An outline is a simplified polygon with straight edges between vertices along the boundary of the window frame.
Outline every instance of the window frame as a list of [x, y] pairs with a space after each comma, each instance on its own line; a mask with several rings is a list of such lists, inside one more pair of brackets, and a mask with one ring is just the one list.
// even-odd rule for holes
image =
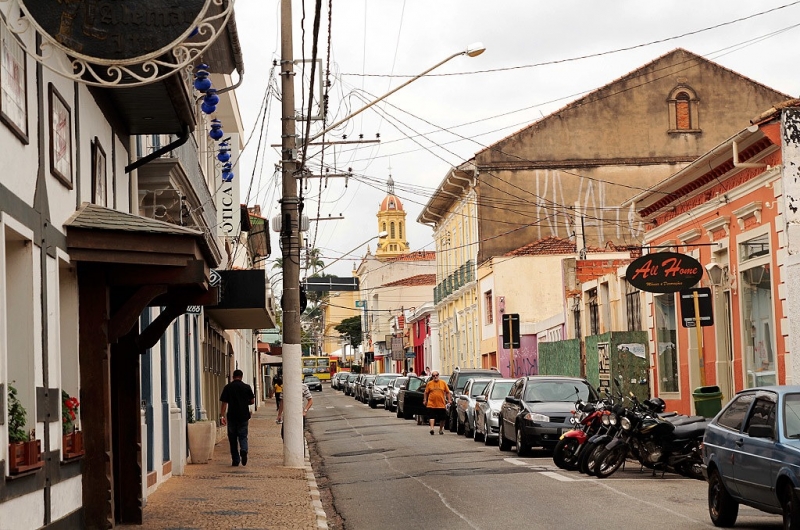
[[[72, 123], [72, 110], [52, 83], [48, 84], [49, 118], [49, 161], [50, 173], [69, 189], [73, 189], [73, 165], [72, 154], [73, 146]], [[56, 146], [57, 127], [61, 122], [55, 118], [57, 111], [66, 115], [65, 118], [66, 123], [65, 127], [66, 131], [65, 139], [66, 145], [65, 149], [66, 156], [57, 161], [56, 156], [57, 144]]]
[[[26, 145], [30, 143], [29, 132], [28, 80], [27, 61], [27, 56], [21, 44], [19, 37], [11, 33], [5, 24], [5, 18], [0, 23], [0, 119], [12, 132], [16, 136]], [[6, 71], [7, 61], [6, 44], [12, 41], [17, 47], [14, 51], [21, 52], [21, 57], [22, 97], [21, 106], [24, 115], [21, 120], [22, 123], [17, 123], [11, 115], [6, 111], [10, 110], [4, 104], [6, 94], [12, 95], [11, 91], [6, 92], [6, 84], [2, 81], [7, 77], [1, 74]]]

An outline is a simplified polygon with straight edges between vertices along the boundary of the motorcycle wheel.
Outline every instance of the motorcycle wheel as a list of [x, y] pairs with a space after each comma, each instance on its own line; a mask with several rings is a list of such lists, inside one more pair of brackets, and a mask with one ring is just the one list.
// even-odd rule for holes
[[579, 472], [589, 475], [588, 462], [589, 457], [594, 450], [597, 445], [592, 442], [587, 441], [584, 446], [579, 455], [578, 459], [577, 468]]
[[594, 472], [594, 476], [601, 478], [606, 478], [614, 474], [625, 462], [627, 455], [627, 448], [623, 446], [620, 446], [609, 451], [605, 450], [599, 455], [598, 459], [595, 463]]
[[734, 525], [738, 515], [739, 504], [731, 496], [727, 491], [717, 470], [715, 468], [710, 474], [708, 480], [708, 506], [710, 519], [715, 526], [720, 527], [729, 527]]
[[562, 438], [556, 445], [553, 452], [553, 460], [556, 466], [562, 469], [569, 470], [575, 470], [578, 464], [580, 444], [577, 438]]
[[595, 444], [593, 448], [589, 453], [586, 458], [585, 466], [586, 470], [585, 473], [591, 476], [595, 476], [596, 470], [598, 466], [598, 463], [602, 458], [606, 450], [604, 445]]

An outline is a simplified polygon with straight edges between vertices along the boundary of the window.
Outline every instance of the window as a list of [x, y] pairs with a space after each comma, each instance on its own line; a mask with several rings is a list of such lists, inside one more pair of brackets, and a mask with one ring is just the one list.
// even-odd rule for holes
[[737, 432], [740, 432], [747, 412], [755, 397], [752, 393], [741, 395], [735, 399], [721, 415], [717, 421], [718, 425]]
[[773, 341], [775, 327], [774, 322], [771, 277], [769, 233], [764, 233], [739, 244], [742, 321], [745, 369], [746, 373], [745, 386], [749, 388], [759, 386], [777, 384], [775, 357]]
[[391, 222], [390, 227], [390, 238], [395, 239], [396, 235], [395, 234], [395, 223], [393, 222]]
[[694, 90], [685, 85], [681, 84], [674, 88], [668, 97], [669, 127], [669, 133], [697, 133], [701, 132], [699, 125], [699, 100]]
[[654, 297], [655, 322], [656, 326], [656, 347], [658, 354], [658, 375], [659, 389], [662, 393], [679, 391], [678, 380], [678, 354], [676, 346], [676, 316], [675, 299], [673, 293]]
[[493, 323], [493, 306], [492, 291], [490, 290], [484, 293], [485, 311], [485, 324], [489, 325]]
[[787, 438], [800, 438], [800, 394], [795, 393], [785, 395], [784, 400], [784, 433]]
[[26, 56], [22, 48], [16, 39], [7, 29], [4, 23], [0, 21], [0, 120], [6, 124], [23, 143], [28, 144], [27, 101], [27, 81]]
[[588, 292], [588, 305], [587, 303], [589, 317], [590, 335], [598, 335], [600, 331], [599, 326], [599, 309], [597, 293], [597, 289], [593, 289]]
[[639, 290], [632, 286], [627, 280], [623, 280], [624, 284], [625, 292], [628, 331], [642, 331], [641, 306], [641, 300]]
[[49, 84], [50, 123], [50, 172], [71, 190], [72, 188], [72, 135], [71, 112], [65, 101], [52, 84]]
[[382, 231], [385, 232], [386, 232], [387, 228], [386, 222], [383, 222], [382, 225]]
[[774, 399], [771, 395], [769, 398], [761, 397], [757, 398], [745, 426], [745, 432], [749, 431], [750, 427], [754, 425], [764, 425], [771, 426], [775, 432], [776, 425], [775, 416], [776, 410]]
[[92, 155], [92, 188], [93, 192], [92, 203], [102, 206], [107, 206], [107, 182], [106, 159], [105, 152], [101, 146], [96, 136], [91, 145]]
[[401, 221], [398, 225], [398, 235], [401, 240], [403, 239], [403, 224]]

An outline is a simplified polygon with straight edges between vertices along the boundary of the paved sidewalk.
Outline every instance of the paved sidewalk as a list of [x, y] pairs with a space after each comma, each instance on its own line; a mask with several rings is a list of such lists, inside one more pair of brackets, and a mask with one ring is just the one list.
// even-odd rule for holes
[[283, 467], [283, 445], [280, 435], [280, 426], [275, 423], [275, 410], [268, 400], [253, 416], [249, 425], [249, 454], [247, 466], [232, 467], [227, 437], [216, 445], [213, 458], [208, 464], [187, 465], [184, 476], [174, 476], [147, 498], [142, 526], [124, 525], [117, 528], [138, 529], [178, 529], [182, 530], [201, 529], [328, 529], [327, 523], [306, 449], [306, 465], [303, 470]]

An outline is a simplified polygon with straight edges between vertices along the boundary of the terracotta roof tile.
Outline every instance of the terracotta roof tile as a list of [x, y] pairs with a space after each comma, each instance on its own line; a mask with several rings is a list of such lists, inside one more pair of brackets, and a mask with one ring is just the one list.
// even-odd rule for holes
[[415, 251], [385, 260], [389, 262], [412, 261], [435, 261], [436, 257], [435, 251]]
[[413, 276], [392, 282], [386, 284], [381, 287], [414, 286], [422, 286], [427, 285], [436, 286], [436, 274], [422, 274], [420, 275]]
[[552, 236], [549, 236], [509, 252], [504, 255], [509, 256], [544, 255], [567, 254], [572, 254], [577, 251], [575, 243], [571, 240]]

